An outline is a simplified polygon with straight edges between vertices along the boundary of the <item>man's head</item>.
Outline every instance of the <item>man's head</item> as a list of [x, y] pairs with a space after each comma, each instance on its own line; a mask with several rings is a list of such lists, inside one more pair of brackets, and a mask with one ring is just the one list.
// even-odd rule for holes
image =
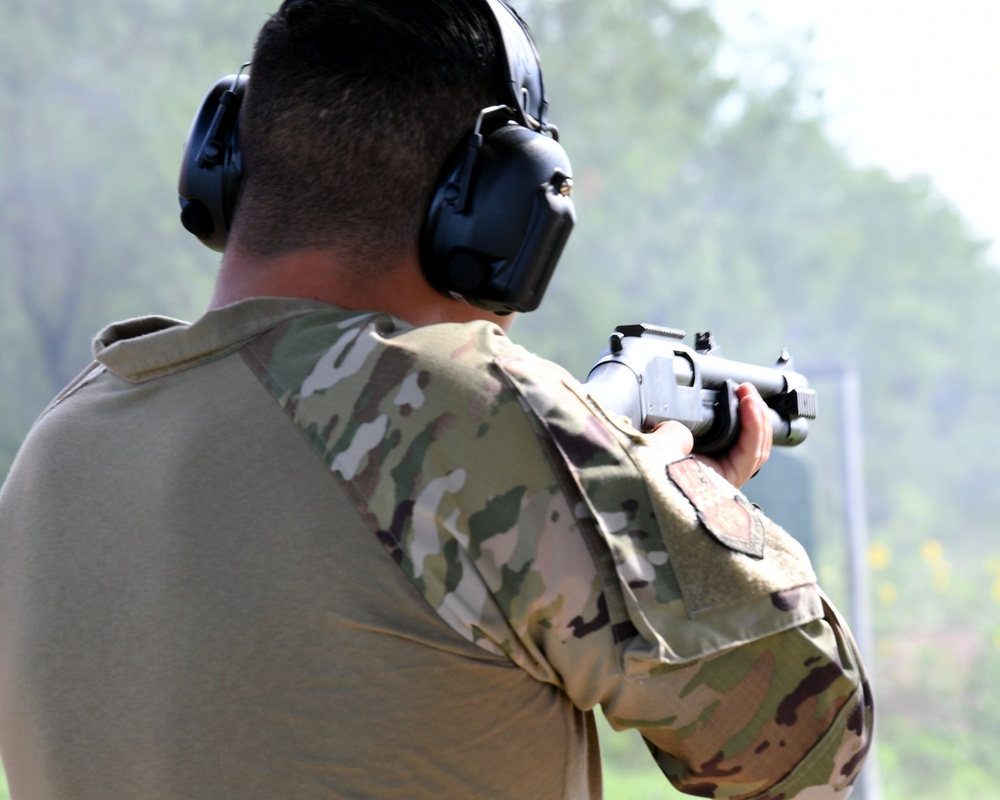
[[[527, 27], [503, 0], [287, 0], [260, 32], [249, 76], [222, 78], [210, 92], [193, 122], [181, 172], [182, 222], [211, 248], [227, 250], [219, 280], [252, 277], [245, 266], [283, 259], [301, 267], [305, 254], [325, 254], [327, 265], [336, 264], [337, 282], [348, 280], [370, 289], [380, 273], [409, 263], [439, 294], [500, 314], [537, 308], [574, 223], [570, 163], [546, 117], [547, 106], [540, 67]], [[241, 294], [263, 290], [259, 268], [253, 282], [242, 280]], [[327, 283], [323, 294], [334, 302], [344, 294]], [[268, 290], [297, 291], [274, 280]]]
[[266, 258], [297, 250], [335, 248], [359, 266], [369, 270], [416, 243], [435, 181], [449, 152], [472, 127], [480, 110], [500, 100], [493, 36], [477, 4], [459, 0], [287, 0], [260, 31], [251, 68], [251, 78], [240, 116], [240, 143], [244, 158], [244, 178], [230, 239], [251, 257]]

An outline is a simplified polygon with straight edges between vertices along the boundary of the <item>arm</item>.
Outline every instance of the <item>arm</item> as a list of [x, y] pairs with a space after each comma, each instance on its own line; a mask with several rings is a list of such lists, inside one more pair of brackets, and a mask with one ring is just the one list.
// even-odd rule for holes
[[[567, 692], [582, 709], [601, 705], [614, 728], [635, 728], [643, 734], [664, 774], [681, 790], [698, 796], [736, 798], [845, 797], [866, 755], [872, 727], [872, 705], [861, 660], [847, 628], [817, 586], [809, 560], [796, 541], [751, 506], [724, 478], [738, 484], [748, 479], [765, 460], [771, 441], [756, 392], [745, 386], [739, 390], [742, 433], [736, 446], [722, 459], [688, 458], [691, 432], [672, 422], [644, 435], [616, 417], [603, 417], [606, 451], [594, 451], [600, 435], [592, 419], [568, 410], [575, 400], [538, 374], [512, 365], [510, 379], [557, 447], [589, 513], [595, 532], [589, 548], [602, 575], [611, 641], [598, 630], [585, 637], [559, 638], [549, 626], [532, 630], [529, 621], [522, 630], [545, 654]], [[745, 510], [748, 536], [731, 522]], [[567, 384], [580, 403], [587, 404], [585, 389]], [[592, 443], [590, 450], [577, 446], [582, 435]]]
[[625, 683], [601, 703], [609, 721], [615, 729], [637, 728], [646, 740], [659, 767], [677, 789], [697, 796], [720, 798], [806, 798], [819, 787], [825, 787], [824, 798], [846, 798], [866, 756], [870, 741], [873, 707], [861, 662], [844, 623], [828, 604], [822, 619], [729, 649], [717, 655], [670, 669], [649, 678], [639, 690]]
[[[774, 792], [816, 786], [821, 796], [834, 797], [855, 777], [871, 727], [859, 660], [848, 636], [822, 597], [805, 554], [794, 540], [751, 508], [706, 462], [685, 457], [687, 441], [671, 427], [646, 435], [592, 406], [583, 387], [553, 365], [534, 359], [485, 326], [427, 326], [383, 341], [361, 320], [349, 341], [352, 380], [328, 380], [323, 403], [347, 409], [358, 384], [373, 387], [358, 415], [369, 421], [323, 445], [322, 453], [394, 559], [426, 601], [457, 634], [559, 691], [584, 711], [601, 705], [615, 726], [636, 728], [646, 736], [665, 775], [686, 791], [716, 797], [774, 799]], [[768, 442], [753, 420], [756, 399], [744, 390], [747, 445], [719, 467], [741, 482], [758, 466]], [[314, 430], [312, 394], [295, 390], [281, 398], [304, 430]], [[702, 495], [719, 502], [699, 517], [695, 504]], [[301, 385], [320, 368], [303, 359]], [[730, 518], [742, 514], [748, 528], [734, 531]], [[358, 457], [363, 441], [373, 450], [367, 458]]]

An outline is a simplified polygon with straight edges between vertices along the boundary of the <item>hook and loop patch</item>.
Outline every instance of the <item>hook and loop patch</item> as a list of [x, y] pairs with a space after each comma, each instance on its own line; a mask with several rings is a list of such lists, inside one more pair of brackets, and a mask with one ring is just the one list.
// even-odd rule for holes
[[694, 458], [688, 457], [667, 465], [667, 473], [672, 482], [685, 496], [694, 508], [699, 519], [706, 529], [715, 539], [728, 548], [758, 559], [763, 559], [765, 550], [765, 527], [755, 508], [739, 493], [726, 492], [707, 474], [701, 464]]

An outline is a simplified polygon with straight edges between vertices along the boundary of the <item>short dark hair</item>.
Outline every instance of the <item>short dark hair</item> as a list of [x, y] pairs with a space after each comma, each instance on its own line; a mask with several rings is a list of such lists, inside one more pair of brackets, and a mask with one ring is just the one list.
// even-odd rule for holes
[[479, 4], [463, 0], [286, 0], [258, 34], [239, 130], [245, 173], [233, 225], [233, 238], [243, 250], [256, 257], [274, 256], [297, 249], [339, 248], [355, 263], [370, 267], [416, 244], [432, 189], [450, 151], [472, 126], [480, 109], [499, 101], [495, 42]]

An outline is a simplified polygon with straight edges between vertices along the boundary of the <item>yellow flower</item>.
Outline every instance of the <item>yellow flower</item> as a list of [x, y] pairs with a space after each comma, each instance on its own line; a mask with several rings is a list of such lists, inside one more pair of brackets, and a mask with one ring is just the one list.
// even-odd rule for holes
[[878, 571], [886, 569], [890, 565], [892, 558], [891, 550], [888, 545], [882, 542], [875, 541], [870, 543], [868, 550], [868, 561], [870, 569]]
[[925, 542], [922, 548], [922, 554], [924, 559], [927, 564], [933, 566], [943, 561], [944, 557], [944, 549], [940, 542], [932, 539]]
[[888, 606], [894, 605], [897, 599], [897, 591], [895, 585], [890, 582], [883, 582], [878, 589], [878, 598], [881, 604]]

